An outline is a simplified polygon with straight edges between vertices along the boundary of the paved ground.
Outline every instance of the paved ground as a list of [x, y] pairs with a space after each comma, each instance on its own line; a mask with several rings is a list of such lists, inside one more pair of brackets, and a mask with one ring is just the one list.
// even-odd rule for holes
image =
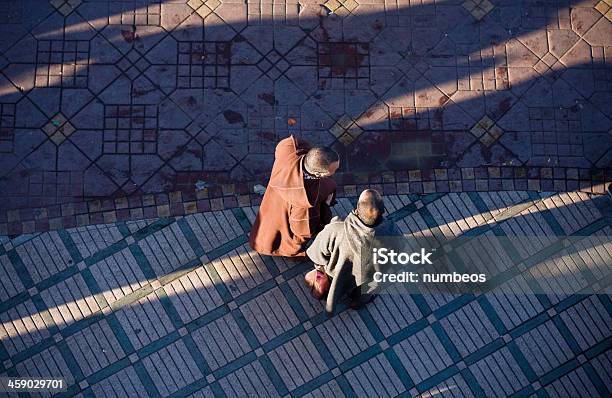
[[[500, 190], [603, 191], [603, 181], [611, 181], [612, 151], [612, 88], [610, 68], [612, 28], [611, 1], [416, 0], [391, 2], [380, 0], [289, 0], [278, 2], [263, 0], [132, 0], [17, 0], [0, 2], [0, 233], [14, 234], [102, 222], [89, 215], [100, 211], [99, 199], [107, 212], [126, 209], [112, 200], [143, 202], [142, 194], [181, 192], [195, 202], [194, 184], [200, 180], [208, 184], [213, 197], [227, 196], [231, 208], [235, 192], [248, 195], [254, 183], [265, 182], [275, 142], [289, 134], [301, 135], [314, 143], [333, 145], [342, 155], [342, 173], [337, 176], [342, 185], [385, 182], [410, 183], [408, 193]], [[144, 218], [137, 212], [115, 218]], [[154, 199], [155, 206], [168, 204]]]
[[[71, 384], [67, 395], [92, 396], [274, 396], [418, 396], [471, 397], [534, 396], [543, 397], [610, 396], [612, 388], [612, 328], [609, 267], [612, 262], [612, 205], [607, 197], [579, 193], [539, 194], [520, 192], [506, 192], [386, 196], [389, 217], [404, 234], [433, 234], [441, 243], [466, 233], [540, 237], [525, 247], [514, 247], [515, 257], [506, 246], [496, 254], [514, 259], [507, 269], [490, 270], [501, 286], [478, 296], [445, 294], [378, 297], [358, 313], [345, 308], [328, 320], [320, 303], [312, 300], [302, 285], [302, 275], [310, 266], [257, 255], [244, 242], [257, 208], [247, 207], [171, 218], [90, 226], [0, 239], [0, 376], [64, 376]], [[574, 283], [556, 286], [554, 294], [532, 295], [537, 289], [536, 272], [564, 272]], [[335, 209], [341, 216], [352, 208], [351, 199], [343, 198]], [[577, 237], [571, 245], [563, 245], [563, 236]]]

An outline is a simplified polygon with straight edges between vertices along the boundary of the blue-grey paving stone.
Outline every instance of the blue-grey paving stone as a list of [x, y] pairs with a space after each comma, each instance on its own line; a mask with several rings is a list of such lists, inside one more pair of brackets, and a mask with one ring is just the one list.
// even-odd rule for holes
[[[547, 225], [541, 214], [535, 214], [534, 218], [524, 225], [513, 219], [510, 219], [502, 223], [500, 227], [506, 236], [515, 237], [519, 239], [513, 239], [512, 242], [518, 253], [521, 259], [526, 259], [535, 254], [547, 246], [554, 242], [553, 234], [549, 231], [542, 231], [542, 227]], [[531, 239], [524, 239], [525, 236], [532, 237]], [[525, 222], [524, 217], [519, 217]]]
[[609, 369], [612, 369], [612, 351], [609, 350], [605, 352], [594, 358], [589, 362], [592, 367], [599, 378], [602, 382], [603, 386], [606, 386], [609, 390], [612, 383], [612, 375]]
[[0, 255], [0, 276], [2, 283], [0, 286], [0, 300], [5, 301], [25, 290], [25, 288], [20, 279], [18, 274], [7, 255]]
[[427, 328], [409, 337], [392, 348], [398, 357], [403, 364], [411, 363], [411, 366], [407, 366], [406, 370], [415, 384], [418, 384], [446, 368], [450, 366], [453, 362], [444, 348], [437, 336], [431, 328]]
[[197, 239], [206, 252], [218, 247], [244, 233], [238, 221], [231, 211], [227, 210], [222, 212], [212, 212], [192, 215], [184, 217], [193, 231]]
[[233, 297], [235, 298], [271, 279], [272, 277], [259, 254], [252, 251], [249, 246], [246, 244], [229, 251], [212, 262], [215, 270]]
[[591, 296], [586, 299], [571, 307], [564, 311], [559, 315], [569, 330], [581, 349], [585, 350], [606, 339], [609, 339], [612, 332], [612, 318], [609, 312], [610, 308], [606, 309], [601, 302], [596, 296]]
[[[550, 258], [531, 267], [529, 271], [533, 276], [544, 291], [548, 299], [552, 304], [556, 304], [573, 294], [578, 292], [587, 287], [589, 284], [580, 268], [568, 254], [567, 250], [563, 250]], [[557, 276], [563, 274], [563, 279]]]
[[434, 311], [460, 297], [460, 295], [446, 292], [441, 293], [437, 293], [427, 294], [423, 295], [424, 300], [428, 305], [431, 310]]
[[290, 391], [311, 380], [317, 377], [328, 370], [323, 360], [307, 334], [303, 334], [271, 351], [268, 355], [271, 361], [284, 383]]
[[9, 354], [12, 356], [22, 351], [39, 343], [51, 335], [48, 329], [51, 325], [47, 324], [32, 301], [28, 300], [11, 308], [0, 315], [0, 332], [2, 336], [2, 344]]
[[125, 248], [120, 251], [88, 267], [101, 290], [104, 297], [109, 305], [142, 287], [149, 282], [144, 274], [137, 261], [134, 257], [129, 248]]
[[89, 290], [83, 278], [79, 273], [74, 276], [61, 282], [40, 293], [40, 294], [52, 317], [55, 324], [61, 329], [73, 323], [81, 320], [92, 315], [100, 309], [100, 307]]
[[157, 276], [162, 276], [174, 271], [181, 266], [196, 258], [196, 256], [183, 233], [178, 225], [175, 223], [153, 234], [138, 242], [138, 244], [142, 250]]
[[170, 333], [174, 328], [170, 319], [164, 310], [156, 294], [152, 293], [136, 302], [116, 312], [117, 318], [121, 324], [134, 348], [138, 349], [149, 344]]
[[87, 377], [99, 370], [117, 361], [125, 355], [118, 341], [105, 319], [86, 328], [67, 338], [66, 342], [74, 357], [81, 369], [85, 377]]
[[314, 398], [336, 397], [341, 398], [346, 397], [340, 386], [336, 380], [331, 380], [331, 381], [313, 390], [303, 397]]
[[324, 301], [314, 300], [310, 294], [308, 289], [304, 283], [304, 275], [300, 274], [287, 281], [287, 284], [297, 299], [300, 305], [303, 309], [308, 317], [312, 317], [320, 313], [324, 310]]
[[475, 396], [472, 391], [468, 382], [463, 378], [461, 374], [456, 374], [434, 387], [429, 389], [421, 395], [424, 397], [437, 397], [470, 398]]
[[204, 267], [199, 267], [192, 271], [164, 286], [164, 290], [178, 313], [182, 321], [186, 323], [199, 317], [209, 312], [223, 304], [223, 301], [216, 289], [213, 281]]
[[469, 228], [474, 228], [485, 223], [485, 219], [467, 193], [450, 193], [442, 198], [447, 207], [457, 207], [455, 218], [463, 219]]
[[405, 388], [383, 353], [378, 355], [346, 372], [345, 377], [357, 396], [362, 397], [372, 397], [376, 396], [383, 397], [389, 397], [396, 396], [405, 391]]
[[240, 306], [240, 310], [252, 329], [260, 343], [263, 344], [283, 333], [298, 325], [300, 322], [287, 301], [287, 300], [278, 287], [274, 288], [258, 296], [254, 299]]
[[[342, 198], [337, 200], [337, 204], [332, 208], [333, 215], [339, 217], [343, 219], [355, 208], [350, 202], [349, 198]], [[389, 197], [385, 197], [385, 205], [387, 206], [389, 201]], [[389, 207], [385, 207], [389, 211], [393, 211]]]
[[472, 302], [444, 318], [439, 321], [453, 344], [462, 356], [462, 358], [476, 351], [492, 341], [499, 337], [497, 332], [480, 306], [476, 302]]
[[412, 297], [408, 295], [379, 295], [372, 303], [367, 306], [368, 311], [385, 337], [389, 337], [393, 334], [398, 332], [422, 317], [422, 315]]
[[550, 199], [545, 200], [545, 203], [551, 208], [551, 212], [555, 218], [561, 225], [567, 233], [578, 230], [588, 225], [601, 216], [599, 212], [592, 206], [584, 205], [584, 199], [589, 198], [585, 195], [576, 193], [561, 193], [557, 195], [553, 195]]
[[612, 236], [612, 227], [606, 227], [598, 231], [594, 234], [585, 238], [574, 244], [577, 250], [577, 254], [582, 260], [590, 272], [592, 273], [595, 280], [601, 280], [609, 276], [612, 272], [609, 266], [612, 262], [612, 245], [609, 240], [609, 236]]
[[487, 397], [505, 397], [520, 390], [529, 383], [527, 379], [514, 359], [507, 348], [502, 348], [477, 362], [469, 367]]
[[184, 343], [180, 340], [163, 348], [147, 357], [143, 358], [142, 363], [162, 396], [167, 396], [175, 392], [193, 382], [199, 379], [203, 376], [197, 366]]
[[245, 354], [251, 350], [247, 341], [231, 314], [228, 314], [192, 332], [193, 339], [207, 363], [213, 371], [222, 367]]
[[371, 335], [366, 325], [357, 313], [353, 312], [343, 312], [322, 323], [315, 328], [337, 363], [343, 362], [363, 351], [377, 342]]
[[541, 312], [544, 309], [522, 275], [518, 275], [500, 286], [485, 294], [485, 296], [507, 329], [512, 329]]
[[430, 240], [433, 233], [428, 225], [423, 218], [423, 216], [418, 212], [416, 212], [411, 214], [404, 218], [397, 221], [397, 225], [400, 231], [404, 234], [409, 234], [413, 235], [419, 244], [423, 245], [427, 248], [431, 245], [426, 241], [428, 236]]
[[207, 398], [214, 397], [215, 395], [212, 388], [209, 386], [206, 387], [201, 389], [187, 396], [190, 398]]
[[560, 397], [564, 396], [571, 397], [587, 396], [592, 397], [605, 397], [600, 393], [599, 393], [589, 378], [584, 368], [580, 367], [559, 378], [543, 388], [552, 397], [556, 396]]
[[465, 265], [468, 264], [468, 270], [473, 273], [484, 273], [489, 280], [502, 272], [513, 266], [512, 260], [498, 242], [499, 238], [496, 237], [493, 231], [488, 231], [480, 237], [482, 238], [467, 243], [455, 250]]
[[15, 249], [35, 284], [63, 270], [67, 267], [73, 264], [73, 260], [57, 232], [54, 231], [41, 234], [15, 248]]
[[101, 225], [96, 225], [73, 228], [69, 230], [69, 233], [83, 259], [92, 255], [98, 251], [107, 247], [117, 242], [123, 238], [123, 236], [115, 224], [103, 224]]
[[194, 214], [196, 215], [191, 215], [185, 218], [195, 235], [198, 241], [202, 246], [206, 252], [222, 245], [227, 237], [225, 236], [217, 238], [216, 233], [211, 233], [212, 229], [206, 217], [202, 214]]
[[282, 396], [276, 390], [274, 386], [267, 376], [262, 366], [257, 360], [248, 364], [236, 371], [219, 380], [219, 384], [227, 397], [240, 397], [255, 396], [278, 397]]
[[570, 359], [573, 355], [572, 351], [559, 332], [551, 320], [526, 333], [514, 340], [530, 365], [539, 377]]
[[44, 378], [49, 376], [62, 377], [66, 379], [67, 385], [75, 384], [75, 380], [72, 373], [69, 368], [60, 352], [56, 346], [53, 346], [45, 350], [28, 358], [14, 367], [20, 376]]
[[91, 390], [94, 392], [95, 396], [108, 397], [133, 397], [138, 396], [142, 397], [147, 395], [147, 392], [133, 367], [129, 366], [91, 386]]
[[496, 216], [510, 206], [518, 204], [528, 200], [530, 196], [525, 192], [508, 192], [502, 191], [500, 192], [479, 192], [478, 195], [482, 199], [486, 206], [493, 216]]
[[441, 200], [433, 202], [427, 206], [437, 225], [444, 228], [445, 236], [448, 238], [459, 236], [465, 231], [466, 231], [470, 228], [465, 221], [450, 200], [445, 195]]
[[158, 220], [156, 219], [147, 219], [143, 220], [139, 220], [127, 221], [125, 224], [128, 229], [131, 233], [135, 233], [135, 232], [148, 226], [156, 222]]

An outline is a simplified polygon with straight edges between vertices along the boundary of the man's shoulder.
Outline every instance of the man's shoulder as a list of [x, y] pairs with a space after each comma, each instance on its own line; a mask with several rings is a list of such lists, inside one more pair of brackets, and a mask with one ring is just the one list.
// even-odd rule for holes
[[327, 229], [331, 232], [332, 231], [339, 231], [343, 230], [344, 226], [344, 220], [337, 216], [334, 216], [331, 220], [323, 229]]
[[277, 144], [276, 149], [276, 157], [282, 156], [293, 155], [300, 155], [304, 154], [310, 149], [310, 145], [305, 141], [301, 139], [297, 138], [291, 135], [283, 139]]

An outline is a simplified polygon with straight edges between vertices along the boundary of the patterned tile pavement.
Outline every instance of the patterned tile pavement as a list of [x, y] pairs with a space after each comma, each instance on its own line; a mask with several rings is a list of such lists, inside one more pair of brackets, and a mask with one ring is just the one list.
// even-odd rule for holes
[[[387, 193], [417, 193], [515, 190], [603, 192], [612, 175], [612, 125], [610, 67], [612, 28], [611, 1], [410, 0], [392, 3], [381, 0], [39, 0], [0, 1], [0, 233], [11, 235], [193, 212], [257, 205], [257, 198], [248, 197], [255, 184], [265, 184], [275, 142], [291, 133], [319, 144], [333, 145], [342, 155], [342, 168], [337, 180], [349, 191], [362, 184], [386, 184]], [[195, 192], [198, 181], [208, 192]]]
[[[361, 311], [352, 311], [344, 304], [333, 318], [325, 316], [322, 305], [310, 298], [301, 281], [310, 264], [257, 255], [248, 248], [247, 234], [258, 207], [253, 206], [147, 220], [108, 223], [12, 237], [0, 236], [0, 376], [64, 376], [70, 385], [65, 396], [229, 396], [348, 396], [495, 397], [510, 396], [573, 397], [577, 396], [608, 397], [612, 392], [612, 304], [610, 300], [610, 265], [612, 261], [612, 205], [606, 196], [583, 193], [539, 193], [520, 191], [386, 195], [389, 220], [404, 234], [434, 236], [440, 243], [462, 235], [539, 236], [527, 247], [501, 248], [496, 255], [507, 256], [512, 262], [507, 270], [489, 270], [500, 286], [478, 295], [426, 294], [379, 296]], [[552, 254], [560, 261], [549, 270], [573, 275], [579, 283], [559, 287], [554, 294], [535, 294], [534, 267], [543, 265]], [[344, 216], [353, 206], [355, 198], [341, 198], [335, 212]], [[564, 244], [564, 236], [576, 237], [572, 244]]]

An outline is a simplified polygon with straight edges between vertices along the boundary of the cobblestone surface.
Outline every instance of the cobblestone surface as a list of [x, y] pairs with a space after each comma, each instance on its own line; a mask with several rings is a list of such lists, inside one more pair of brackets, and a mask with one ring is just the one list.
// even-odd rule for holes
[[[603, 192], [612, 175], [612, 125], [610, 67], [612, 27], [610, 1], [411, 0], [391, 3], [380, 0], [245, 0], [68, 0], [14, 0], [0, 5], [0, 233], [14, 234], [179, 213], [179, 208], [217, 206], [212, 203], [197, 204], [194, 186], [199, 180], [208, 184], [208, 197], [224, 201], [223, 208], [238, 207], [238, 194], [250, 194], [254, 184], [266, 182], [275, 142], [290, 133], [317, 144], [333, 145], [341, 154], [343, 164], [337, 178], [342, 186], [387, 182], [399, 193], [518, 190]], [[191, 203], [159, 200], [146, 196], [179, 192]]]
[[[610, 396], [612, 330], [609, 265], [612, 261], [611, 203], [607, 197], [580, 193], [507, 192], [389, 195], [385, 197], [389, 218], [404, 234], [434, 236], [442, 243], [463, 235], [539, 236], [529, 247], [500, 247], [497, 255], [513, 259], [507, 270], [490, 270], [490, 277], [498, 278], [501, 286], [476, 296], [441, 294], [379, 296], [360, 311], [351, 311], [344, 303], [334, 317], [326, 318], [321, 303], [313, 300], [303, 285], [303, 274], [313, 265], [260, 256], [249, 249], [246, 237], [258, 207], [246, 207], [149, 220], [108, 223], [12, 237], [0, 236], [0, 376], [64, 376], [69, 384], [67, 396], [281, 396], [359, 396], [364, 397], [427, 396]], [[552, 254], [560, 261], [556, 270], [575, 276], [582, 283], [560, 287], [554, 294], [533, 294], [539, 282], [529, 277], [529, 270], [546, 262]], [[341, 198], [334, 211], [341, 216], [353, 208], [354, 199]], [[565, 235], [574, 237], [570, 245], [563, 243]]]

